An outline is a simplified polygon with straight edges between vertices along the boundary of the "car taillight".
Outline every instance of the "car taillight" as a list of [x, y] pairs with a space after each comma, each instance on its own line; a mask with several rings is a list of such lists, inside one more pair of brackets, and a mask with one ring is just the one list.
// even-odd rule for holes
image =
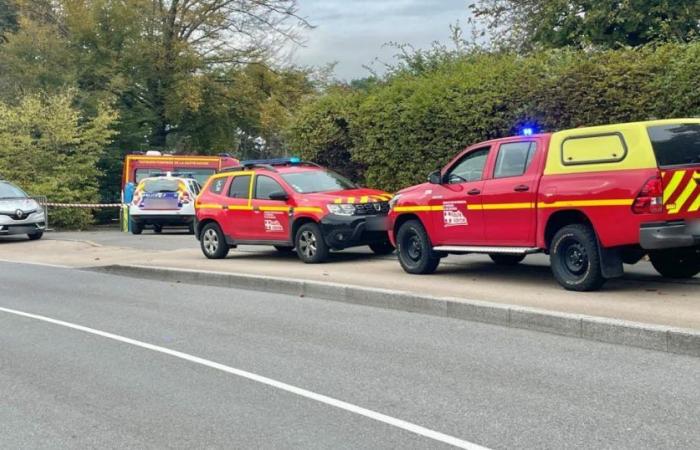
[[635, 214], [658, 214], [663, 213], [663, 186], [661, 178], [659, 176], [655, 176], [646, 181], [633, 204], [632, 209]]

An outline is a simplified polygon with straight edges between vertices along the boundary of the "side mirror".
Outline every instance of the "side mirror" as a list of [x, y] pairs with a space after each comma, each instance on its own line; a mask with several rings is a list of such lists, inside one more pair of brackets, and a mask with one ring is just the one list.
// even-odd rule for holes
[[442, 184], [442, 175], [440, 170], [433, 171], [435, 172], [430, 173], [428, 179], [429, 183], [434, 184]]
[[281, 201], [285, 201], [289, 200], [289, 196], [286, 192], [282, 191], [276, 191], [269, 194], [269, 198], [270, 200]]

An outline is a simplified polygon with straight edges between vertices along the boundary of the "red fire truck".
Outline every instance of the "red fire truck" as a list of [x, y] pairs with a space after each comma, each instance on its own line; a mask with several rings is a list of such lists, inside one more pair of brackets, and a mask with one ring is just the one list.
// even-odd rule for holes
[[221, 154], [217, 156], [200, 156], [163, 154], [157, 151], [150, 151], [143, 154], [128, 154], [124, 163], [122, 186], [122, 191], [128, 182], [137, 184], [142, 180], [157, 173], [187, 173], [203, 185], [211, 175], [225, 168], [235, 167], [239, 165], [239, 161], [228, 154]]

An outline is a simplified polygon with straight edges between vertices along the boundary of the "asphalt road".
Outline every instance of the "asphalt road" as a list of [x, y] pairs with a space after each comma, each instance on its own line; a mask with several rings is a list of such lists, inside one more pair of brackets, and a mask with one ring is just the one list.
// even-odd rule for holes
[[[700, 359], [499, 327], [311, 299], [238, 290], [144, 281], [66, 269], [0, 262], [0, 448], [111, 447], [158, 448], [439, 448], [447, 446], [436, 440], [357, 411], [345, 409], [270, 384], [159, 350], [180, 352], [320, 394], [469, 442], [492, 448], [700, 448]], [[91, 328], [83, 331], [46, 320], [58, 320]], [[7, 308], [48, 318], [30, 318], [13, 313]], [[139, 341], [100, 335], [103, 331]]]

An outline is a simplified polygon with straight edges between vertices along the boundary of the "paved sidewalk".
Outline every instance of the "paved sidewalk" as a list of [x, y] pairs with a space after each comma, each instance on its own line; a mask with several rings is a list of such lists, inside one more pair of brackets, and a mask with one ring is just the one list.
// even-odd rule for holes
[[[405, 274], [394, 257], [376, 257], [363, 250], [341, 252], [334, 255], [331, 262], [321, 265], [305, 265], [292, 256], [281, 255], [266, 247], [245, 247], [232, 251], [226, 260], [212, 261], [203, 257], [194, 238], [187, 235], [144, 235], [138, 238], [105, 231], [98, 233], [49, 234], [45, 240], [33, 242], [5, 239], [0, 240], [0, 259], [16, 261], [45, 263], [82, 267], [118, 264], [131, 264], [251, 274], [331, 282], [433, 295], [532, 307], [561, 312], [581, 314], [678, 327], [700, 329], [700, 278], [678, 282], [665, 280], [655, 275], [648, 263], [628, 267], [629, 272], [623, 279], [610, 281], [600, 293], [574, 293], [563, 290], [552, 278], [545, 255], [529, 256], [524, 263], [515, 267], [499, 267], [489, 262], [488, 258], [474, 255], [447, 258], [435, 275], [419, 276]], [[147, 249], [140, 249], [130, 244], [138, 239], [148, 242]]]

